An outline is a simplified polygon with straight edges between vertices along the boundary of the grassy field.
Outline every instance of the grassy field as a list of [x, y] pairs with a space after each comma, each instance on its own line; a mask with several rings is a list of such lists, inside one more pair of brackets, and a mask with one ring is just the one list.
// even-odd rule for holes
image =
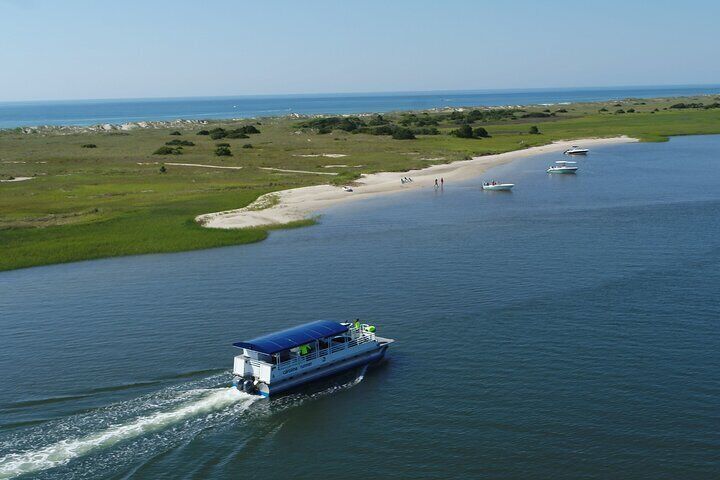
[[[179, 128], [137, 129], [126, 132], [67, 133], [59, 130], [24, 133], [17, 131], [0, 131], [0, 180], [32, 176], [32, 180], [0, 183], [0, 270], [121, 255], [180, 251], [254, 242], [267, 238], [267, 228], [231, 231], [204, 229], [192, 220], [198, 214], [243, 207], [267, 192], [322, 183], [346, 184], [365, 172], [402, 171], [481, 155], [504, 152], [566, 139], [628, 135], [647, 141], [662, 141], [673, 135], [720, 133], [720, 108], [668, 108], [677, 102], [711, 104], [719, 99], [704, 97], [676, 99], [638, 100], [545, 107], [527, 107], [502, 120], [473, 122], [472, 127], [484, 126], [492, 137], [479, 139], [458, 138], [448, 133], [459, 127], [446, 113], [428, 112], [423, 118], [436, 118], [439, 135], [419, 135], [413, 140], [396, 140], [390, 137], [334, 130], [326, 135], [300, 125], [304, 119], [270, 118], [233, 123], [213, 122], [209, 125], [182, 128], [179, 135], [170, 135]], [[219, 127], [230, 129], [252, 124], [262, 132], [245, 138], [215, 140], [197, 131]], [[172, 140], [190, 141], [196, 145], [182, 147], [182, 155], [156, 155], [152, 153]], [[228, 143], [233, 156], [217, 156], [215, 152], [219, 143]], [[221, 169], [174, 165], [170, 163], [182, 163], [243, 168]], [[398, 123], [406, 115], [401, 112], [384, 115], [387, 120]], [[531, 125], [539, 127], [540, 135], [528, 134]], [[266, 169], [302, 170], [304, 174]], [[520, 118], [527, 114], [552, 116]], [[292, 226], [311, 224], [309, 220]], [[92, 143], [96, 148], [82, 147]]]

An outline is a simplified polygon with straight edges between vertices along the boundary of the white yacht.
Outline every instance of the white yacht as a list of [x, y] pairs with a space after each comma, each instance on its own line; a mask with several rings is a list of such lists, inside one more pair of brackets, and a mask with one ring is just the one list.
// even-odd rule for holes
[[374, 326], [357, 322], [351, 323], [342, 323], [331, 321], [316, 321], [246, 341], [234, 343], [235, 347], [242, 349], [242, 353], [234, 357], [233, 374], [233, 385], [240, 390], [250, 394], [257, 394], [267, 397], [315, 380], [333, 375], [352, 368], [377, 362], [383, 358], [389, 346], [394, 340], [376, 336]]
[[568, 174], [573, 174], [577, 172], [578, 168], [576, 165], [577, 162], [565, 161], [556, 161], [554, 166], [549, 167], [546, 171], [547, 173]]
[[492, 182], [484, 182], [482, 186], [482, 190], [499, 191], [507, 191], [511, 190], [515, 185], [511, 183], [499, 183], [494, 181]]
[[564, 151], [564, 154], [569, 155], [587, 155], [588, 151], [590, 150], [586, 148], [582, 148], [578, 146], [572, 146], [571, 148]]

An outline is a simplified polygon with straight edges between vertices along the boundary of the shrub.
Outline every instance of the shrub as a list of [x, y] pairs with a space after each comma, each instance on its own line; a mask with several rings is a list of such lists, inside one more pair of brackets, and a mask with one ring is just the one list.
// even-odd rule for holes
[[226, 134], [224, 130], [220, 131], [216, 131], [209, 134], [211, 135], [209, 135], [211, 139], [216, 140], [223, 138], [227, 135]]
[[456, 130], [452, 131], [451, 134], [452, 134], [459, 138], [473, 138], [473, 131], [471, 126], [466, 124], [467, 125], [462, 125], [461, 127]]
[[160, 169], [159, 170], [160, 173], [163, 174], [167, 172], [167, 170], [165, 166], [166, 165], [161, 165]]
[[633, 108], [629, 108], [627, 111], [627, 113], [635, 113], [635, 109]]
[[230, 132], [226, 133], [225, 138], [236, 139], [245, 138], [249, 138], [249, 136], [238, 129]]
[[94, 144], [85, 144], [81, 145], [81, 148], [96, 148], [98, 147]]
[[181, 132], [177, 131], [174, 131], [169, 134], [169, 135], [178, 136], [182, 135]]
[[232, 156], [231, 149], [227, 146], [218, 146], [215, 151], [215, 155], [218, 156]]
[[616, 107], [621, 107], [622, 105], [621, 103], [617, 103], [612, 106]]
[[201, 131], [197, 132], [197, 135], [209, 135], [209, 131], [207, 130], [199, 130]]
[[539, 118], [550, 117], [553, 115], [548, 113], [542, 112], [530, 112], [525, 114], [521, 115], [521, 118]]
[[538, 127], [533, 125], [533, 126], [530, 127], [529, 132], [531, 134], [539, 134], [541, 133], [538, 128]]
[[623, 114], [626, 112], [622, 109], [619, 109], [615, 111], [615, 114]]
[[249, 144], [245, 144], [241, 147], [246, 149], [250, 148], [253, 148], [253, 145], [248, 143]]
[[392, 134], [392, 139], [403, 140], [408, 140], [416, 138], [412, 131], [406, 128], [398, 127]]
[[182, 154], [182, 152], [181, 147], [171, 148], [173, 147], [164, 146], [159, 148], [152, 154], [159, 155], [178, 155]]
[[481, 138], [485, 138], [490, 137], [490, 136], [486, 129], [482, 127], [478, 127], [473, 130], [473, 136], [476, 137]]
[[176, 146], [180, 145], [181, 146], [195, 146], [195, 144], [191, 141], [175, 139], [165, 143], [165, 145]]
[[248, 125], [243, 127], [237, 130], [241, 130], [243, 134], [258, 134], [262, 133], [254, 126], [252, 125]]
[[599, 112], [607, 112], [608, 110], [607, 108], [603, 107], [599, 109]]
[[332, 129], [329, 127], [320, 127], [317, 133], [320, 134], [328, 134], [332, 132]]
[[215, 147], [230, 147], [230, 144], [228, 143], [219, 143], [215, 145], [217, 146]]

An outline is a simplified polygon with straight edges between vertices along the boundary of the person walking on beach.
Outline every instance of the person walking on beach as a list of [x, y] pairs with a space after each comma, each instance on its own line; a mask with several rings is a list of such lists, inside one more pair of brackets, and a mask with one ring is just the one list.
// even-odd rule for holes
[[435, 179], [435, 188], [438, 188], [439, 184], [438, 186], [438, 179]]
[[440, 181], [441, 187], [444, 186], [444, 178], [441, 177]]

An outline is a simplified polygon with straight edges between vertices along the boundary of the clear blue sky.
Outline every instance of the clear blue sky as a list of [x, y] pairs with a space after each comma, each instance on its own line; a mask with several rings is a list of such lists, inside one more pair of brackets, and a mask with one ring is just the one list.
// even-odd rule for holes
[[0, 101], [47, 99], [116, 98], [338, 92], [399, 91], [688, 84], [720, 84], [720, 64], [718, 60], [720, 1], [651, 1], [393, 0], [331, 1], [317, 0], [191, 0], [98, 1], [84, 0], [0, 0]]

